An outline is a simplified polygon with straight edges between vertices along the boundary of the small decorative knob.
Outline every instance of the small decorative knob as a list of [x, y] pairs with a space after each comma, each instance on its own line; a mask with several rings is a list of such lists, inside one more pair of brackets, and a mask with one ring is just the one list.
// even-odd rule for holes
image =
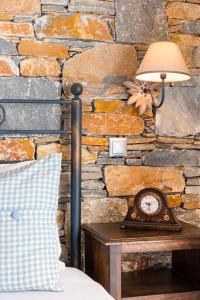
[[21, 215], [20, 211], [18, 210], [14, 210], [13, 212], [12, 210], [11, 216], [14, 220], [18, 221], [20, 219]]
[[83, 86], [82, 85], [78, 83], [74, 83], [71, 87], [71, 93], [76, 97], [78, 97], [82, 94], [83, 90]]

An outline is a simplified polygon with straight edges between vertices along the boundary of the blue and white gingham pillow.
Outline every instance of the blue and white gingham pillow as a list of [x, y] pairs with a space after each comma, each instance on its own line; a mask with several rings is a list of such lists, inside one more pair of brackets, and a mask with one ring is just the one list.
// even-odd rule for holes
[[41, 159], [26, 166], [0, 173], [0, 292], [10, 291], [45, 290], [60, 291], [59, 280], [58, 251], [57, 247], [58, 237], [58, 233], [56, 223], [56, 215], [61, 165], [61, 154], [55, 154]]

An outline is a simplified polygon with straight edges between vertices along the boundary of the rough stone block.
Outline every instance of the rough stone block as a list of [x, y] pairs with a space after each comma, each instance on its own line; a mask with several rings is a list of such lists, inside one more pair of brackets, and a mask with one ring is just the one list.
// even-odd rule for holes
[[[61, 110], [59, 105], [47, 105], [19, 104], [4, 104], [6, 111], [6, 119], [5, 123], [1, 127], [1, 129], [56, 129], [60, 129], [61, 119]], [[54, 81], [46, 79], [38, 78], [33, 79], [20, 77], [0, 77], [0, 99], [44, 99], [48, 100], [60, 98], [60, 84]]]
[[[109, 100], [109, 101], [102, 99], [96, 99], [95, 101], [94, 99], [94, 104], [95, 112], [99, 112], [112, 113], [112, 112], [117, 113], [121, 113], [137, 116], [139, 115], [139, 110], [135, 106], [127, 104], [127, 101], [121, 100]], [[151, 112], [148, 112], [143, 115], [147, 117], [153, 116]]]
[[161, 166], [200, 166], [200, 151], [196, 150], [163, 150], [157, 149], [153, 151], [148, 153], [144, 156], [144, 164], [146, 165]]
[[64, 197], [68, 196], [69, 193], [70, 195], [71, 185], [71, 179], [70, 172], [61, 172], [60, 181], [59, 197], [60, 196]]
[[[197, 47], [196, 46], [193, 52], [193, 65], [196, 67], [200, 67], [200, 46]], [[199, 31], [200, 33], [200, 28]]]
[[91, 151], [98, 151], [96, 152], [107, 151], [108, 150], [108, 146], [90, 146], [89, 144], [88, 149]]
[[41, 144], [46, 144], [54, 142], [59, 142], [60, 140], [60, 135], [49, 135], [47, 136], [42, 136], [34, 138], [34, 143], [38, 145]]
[[164, 2], [160, 0], [144, 0], [140, 1], [136, 0], [116, 0], [116, 36], [118, 42], [135, 43], [148, 43], [153, 42], [158, 40], [167, 39], [167, 20], [164, 7]]
[[69, 2], [69, 0], [41, 0], [41, 4], [57, 5], [66, 6], [67, 6], [67, 5]]
[[6, 13], [1, 13], [0, 11], [0, 20], [5, 21], [9, 21], [13, 20], [13, 15], [5, 12]]
[[81, 186], [83, 189], [94, 190], [102, 190], [105, 186], [105, 184], [101, 181], [90, 180], [86, 181], [83, 181], [81, 185]]
[[139, 117], [120, 114], [116, 114], [96, 113], [83, 113], [83, 127], [86, 131], [88, 134], [107, 135], [137, 135], [141, 134], [144, 130], [144, 121]]
[[127, 146], [127, 150], [142, 151], [149, 151], [154, 150], [156, 146], [153, 144], [132, 144]]
[[35, 16], [28, 16], [18, 15], [14, 17], [14, 22], [17, 23], [30, 23], [34, 22], [35, 18]]
[[51, 13], [61, 13], [59, 14], [63, 13], [61, 14], [65, 13], [65, 15], [68, 11], [67, 8], [63, 7], [65, 6], [51, 5], [42, 5], [42, 11], [45, 15], [46, 12], [46, 14]]
[[97, 155], [96, 154], [91, 152], [85, 148], [82, 148], [82, 163], [84, 164], [95, 163], [97, 159]]
[[196, 177], [200, 176], [200, 168], [196, 167], [188, 167], [184, 169], [184, 175], [187, 177]]
[[[200, 0], [190, 0], [187, 2], [193, 3], [200, 4]], [[182, 0], [180, 0], [184, 2], [186, 1]]]
[[51, 100], [60, 99], [61, 91], [61, 87], [60, 83], [54, 81], [49, 79], [39, 78], [27, 78], [19, 77], [11, 78], [1, 77], [0, 80], [0, 98], [3, 99], [36, 99]]
[[82, 197], [87, 198], [102, 198], [107, 196], [107, 192], [104, 190], [95, 190], [87, 189], [89, 190], [84, 189], [83, 188], [81, 192], [82, 196]]
[[146, 269], [150, 268], [150, 263], [151, 255], [145, 254], [141, 255], [143, 254], [137, 253], [139, 254], [123, 254], [122, 257], [122, 268], [123, 272], [130, 272], [146, 270]]
[[180, 209], [180, 208], [176, 210], [175, 211], [176, 215], [178, 219], [184, 222], [189, 223], [191, 224], [199, 227], [200, 225], [200, 210], [193, 210], [189, 211], [184, 209]]
[[200, 201], [190, 201], [192, 202], [187, 202], [183, 204], [183, 208], [187, 210], [191, 210], [200, 209]]
[[182, 171], [176, 168], [162, 168], [138, 166], [105, 166], [105, 180], [107, 189], [110, 196], [121, 196], [136, 195], [141, 189], [149, 187], [159, 188], [165, 192], [176, 193], [183, 192], [185, 186], [185, 182]]
[[[95, 98], [104, 97], [108, 99], [126, 99], [128, 95], [127, 94], [126, 90], [124, 88], [121, 84], [111, 84], [99, 82], [90, 82], [82, 80], [78, 80], [79, 84], [80, 82], [84, 87], [83, 93], [82, 96], [84, 99], [93, 99]], [[69, 79], [71, 78], [64, 78], [63, 82], [63, 86], [65, 94], [67, 97], [69, 94], [69, 87], [75, 80], [77, 81], [75, 78]]]
[[134, 75], [137, 69], [137, 57], [135, 47], [130, 45], [119, 45], [107, 45], [95, 46], [94, 48], [87, 50], [82, 53], [77, 55], [70, 59], [65, 62], [63, 72], [64, 77], [76, 80], [83, 80], [87, 82], [103, 82], [109, 84], [116, 83], [120, 83], [124, 81], [129, 77]]
[[200, 195], [200, 186], [186, 186], [185, 191], [186, 194], [189, 194]]
[[182, 197], [182, 203], [184, 203], [194, 201], [200, 201], [200, 195], [193, 195], [187, 194], [183, 194]]
[[187, 149], [196, 150], [200, 150], [200, 145], [186, 144], [177, 144], [173, 145], [174, 149]]
[[84, 172], [83, 170], [81, 176], [82, 180], [97, 180], [103, 178], [103, 175], [101, 170], [100, 171], [88, 172]]
[[181, 27], [181, 31], [182, 33], [191, 34], [196, 34], [198, 35], [200, 31], [200, 21], [196, 21], [198, 22], [187, 22], [182, 24]]
[[18, 1], [12, 0], [8, 0], [10, 1], [5, 0], [1, 0], [0, 3], [0, 12], [4, 13], [6, 12], [13, 15], [39, 15], [41, 14], [41, 10], [40, 1], [38, 0], [16, 0]]
[[171, 253], [169, 252], [150, 252], [152, 253], [147, 253], [127, 254], [123, 254], [122, 257], [122, 271], [125, 272], [129, 272], [140, 271], [150, 269], [164, 268], [167, 269], [171, 267]]
[[142, 165], [142, 159], [126, 159], [126, 164], [130, 166], [138, 166]]
[[155, 137], [151, 138], [145, 137], [147, 138], [143, 137], [137, 137], [135, 138], [130, 138], [128, 139], [128, 143], [129, 145], [134, 144], [141, 144], [152, 143], [156, 141], [156, 138]]
[[66, 250], [68, 250], [66, 246], [66, 240], [64, 240], [62, 244], [61, 242], [61, 246], [62, 252], [60, 257], [60, 261], [65, 262], [67, 261], [69, 257], [68, 256], [68, 251]]
[[195, 177], [197, 178], [188, 178], [187, 181], [187, 185], [190, 186], [196, 186], [200, 185], [200, 177]]
[[18, 67], [12, 58], [1, 56], [0, 57], [0, 76], [18, 76], [19, 74], [19, 69]]
[[176, 35], [172, 35], [171, 40], [171, 41], [180, 45], [183, 45], [195, 47], [199, 45], [200, 43], [200, 38], [198, 36], [194, 36], [186, 34], [174, 34]]
[[88, 173], [93, 172], [101, 172], [101, 168], [95, 165], [96, 166], [92, 165], [83, 165], [82, 167], [82, 171], [85, 172], [90, 172]]
[[156, 117], [156, 134], [163, 136], [167, 136], [184, 137], [190, 135], [194, 135], [200, 132], [199, 113], [200, 115], [200, 105], [199, 101], [200, 95], [200, 91], [199, 87], [177, 87], [173, 88], [166, 88], [166, 96], [164, 104], [157, 112]]
[[188, 20], [195, 21], [199, 19], [200, 17], [200, 6], [197, 4], [188, 3], [174, 2], [168, 6], [166, 10], [167, 16], [171, 18]]
[[50, 155], [48, 154], [62, 153], [62, 148], [60, 144], [56, 143], [50, 143], [52, 144], [42, 145], [38, 145], [37, 150], [37, 159], [39, 159], [43, 157]]
[[112, 112], [119, 113], [126, 113], [126, 112], [134, 115], [138, 115], [138, 113], [137, 109], [134, 109], [134, 107], [129, 105], [124, 101], [118, 100], [108, 101], [101, 99], [96, 99], [95, 98], [94, 103], [95, 112], [99, 112], [114, 113]]
[[47, 15], [43, 16], [37, 20], [35, 26], [36, 34], [39, 39], [48, 38], [62, 38], [90, 40], [95, 40], [111, 42], [112, 41], [112, 37], [107, 21], [91, 16], [89, 16], [78, 14], [77, 14], [67, 16], [63, 15]]
[[182, 198], [183, 204], [183, 208], [189, 210], [191, 210], [200, 209], [200, 195], [198, 194], [199, 195], [189, 194], [184, 194]]
[[64, 227], [64, 212], [59, 210], [57, 211], [56, 220], [58, 228], [59, 229], [65, 228]]
[[16, 46], [14, 43], [8, 41], [1, 38], [0, 41], [0, 55], [7, 55], [5, 54], [12, 55], [17, 55], [17, 51]]
[[97, 163], [97, 164], [102, 165], [121, 165], [119, 164], [123, 165], [124, 163], [124, 158], [100, 158], [102, 157], [98, 158]]
[[193, 139], [191, 138], [179, 138], [163, 137], [161, 136], [157, 138], [157, 142], [159, 143], [170, 144], [193, 144]]
[[71, 0], [68, 6], [69, 11], [72, 12], [78, 12], [91, 13], [98, 14], [109, 15], [113, 16], [115, 13], [114, 2], [101, 1], [97, 0]]
[[193, 50], [194, 50], [193, 46], [187, 45], [180, 45], [179, 43], [179, 48], [182, 54], [184, 59], [187, 66], [189, 67], [193, 66]]
[[132, 159], [137, 158], [138, 159], [142, 157], [143, 156], [143, 152], [141, 151], [128, 151], [128, 153], [127, 157]]
[[[53, 153], [62, 153], [62, 159], [65, 160], [71, 160], [71, 146], [70, 144], [66, 145], [61, 145], [57, 143], [49, 143], [51, 144], [39, 145], [38, 144], [37, 151], [37, 157], [40, 158], [44, 156], [46, 156]], [[90, 164], [95, 163], [97, 159], [97, 155], [96, 154], [89, 151], [85, 148], [83, 146], [82, 151], [82, 164]]]
[[32, 24], [28, 23], [22, 23], [4, 22], [0, 22], [0, 34], [2, 38], [2, 36], [15, 37], [32, 37], [33, 35], [33, 29]]
[[[105, 158], [108, 158], [109, 154], [109, 152], [107, 151], [103, 151], [99, 153], [98, 154], [99, 159], [100, 157], [103, 158], [101, 157]], [[112, 159], [112, 158], [111, 157], [111, 159]]]
[[182, 200], [182, 195], [178, 194], [178, 195], [176, 194], [174, 195], [167, 195], [167, 203], [170, 208], [176, 208], [180, 207]]
[[5, 140], [0, 141], [0, 161], [17, 161], [30, 160], [34, 160], [35, 148], [33, 142], [27, 139], [21, 140], [11, 140], [3, 141]]
[[104, 138], [92, 137], [85, 136], [83, 137], [82, 138], [82, 144], [85, 145], [101, 146], [108, 146], [108, 138]]
[[50, 60], [43, 58], [34, 58], [30, 57], [25, 59], [20, 62], [20, 69], [21, 75], [27, 77], [27, 76], [32, 77], [46, 77], [48, 76], [57, 77], [60, 75], [61, 71], [61, 67], [57, 60], [52, 59]]
[[[40, 56], [42, 57], [67, 58], [69, 57], [68, 51], [68, 47], [67, 46], [62, 44], [45, 42], [28, 40], [22, 40], [19, 44], [18, 50], [20, 55]], [[1, 46], [1, 41], [0, 43], [0, 48]]]
[[127, 212], [127, 203], [126, 199], [114, 198], [108, 199], [110, 198], [97, 199], [93, 198], [95, 199], [84, 199], [84, 202], [82, 202], [82, 222], [85, 223], [97, 223], [104, 222], [102, 223], [114, 222], [118, 222], [122, 221], [125, 216]]

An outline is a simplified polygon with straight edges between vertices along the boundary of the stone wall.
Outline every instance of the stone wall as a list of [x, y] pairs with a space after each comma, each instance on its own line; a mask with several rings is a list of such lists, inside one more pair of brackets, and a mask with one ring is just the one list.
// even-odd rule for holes
[[[122, 220], [127, 210], [127, 203], [132, 203], [134, 196], [141, 188], [151, 186], [161, 188], [168, 196], [169, 206], [175, 208], [179, 218], [200, 225], [200, 150], [199, 121], [200, 45], [200, 0], [183, 1], [139, 0], [25, 0], [13, 1], [0, 0], [0, 98], [9, 98], [65, 99], [68, 95], [68, 87], [76, 80], [84, 85], [83, 104], [82, 189], [82, 222], [110, 222]], [[126, 104], [127, 94], [122, 85], [123, 81], [135, 74], [136, 70], [150, 42], [168, 39], [178, 43], [193, 75], [190, 82], [169, 87], [165, 104], [157, 113], [156, 119], [149, 113], [140, 118], [137, 109]], [[62, 259], [66, 261], [70, 246], [65, 245], [69, 230], [70, 167], [70, 136], [64, 139], [57, 136], [47, 137], [2, 137], [0, 141], [0, 160], [15, 160], [36, 159], [49, 153], [62, 152], [64, 158], [59, 201], [58, 221], [63, 252]], [[11, 109], [7, 106], [8, 118], [5, 128], [41, 128], [48, 129], [60, 127], [60, 121], [64, 127], [68, 127], [69, 113], [67, 108], [63, 111], [62, 120], [57, 109], [24, 106], [20, 108], [15, 106]], [[129, 264], [125, 256], [123, 265], [124, 269], [144, 268], [160, 263], [170, 266], [170, 254], [133, 256]], [[128, 137], [128, 154], [126, 158], [109, 158], [108, 153], [109, 137]], [[120, 181], [116, 175], [120, 173]]]

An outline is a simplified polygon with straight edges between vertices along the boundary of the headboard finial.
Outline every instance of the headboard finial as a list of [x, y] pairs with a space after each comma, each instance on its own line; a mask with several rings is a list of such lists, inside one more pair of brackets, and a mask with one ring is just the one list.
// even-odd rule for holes
[[71, 92], [74, 96], [75, 98], [78, 97], [78, 99], [80, 95], [81, 95], [83, 91], [83, 86], [82, 85], [78, 83], [74, 83], [71, 87]]

